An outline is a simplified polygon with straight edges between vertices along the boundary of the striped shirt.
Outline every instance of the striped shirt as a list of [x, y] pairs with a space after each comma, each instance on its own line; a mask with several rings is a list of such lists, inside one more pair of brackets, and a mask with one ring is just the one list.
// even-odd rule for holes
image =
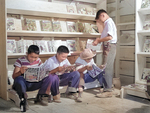
[[42, 63], [40, 58], [39, 58], [35, 61], [31, 63], [31, 62], [28, 61], [26, 56], [20, 58], [18, 58], [14, 64], [14, 67], [20, 67], [24, 66], [25, 67], [30, 67], [28, 66], [32, 67], [36, 67], [40, 65]]

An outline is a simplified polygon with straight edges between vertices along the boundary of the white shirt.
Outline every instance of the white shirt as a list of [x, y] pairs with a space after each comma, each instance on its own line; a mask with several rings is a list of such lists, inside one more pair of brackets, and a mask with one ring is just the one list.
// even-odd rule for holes
[[[93, 57], [89, 63], [88, 63], [84, 60], [79, 57], [78, 58], [75, 62], [76, 64], [87, 65], [96, 65], [94, 62]], [[85, 73], [83, 74], [87, 73], [87, 71], [86, 69], [83, 73]]]
[[117, 41], [117, 31], [116, 26], [114, 22], [111, 18], [108, 18], [104, 23], [104, 28], [101, 35], [101, 38], [108, 37], [106, 36], [111, 35], [112, 36], [112, 40], [109, 40], [110, 43], [116, 43]]
[[63, 60], [65, 61], [59, 62], [56, 57], [57, 56], [54, 56], [50, 58], [46, 61], [45, 62], [44, 64], [46, 65], [45, 68], [46, 71], [50, 71], [60, 66], [67, 65], [71, 65], [69, 61], [68, 60], [68, 59]]

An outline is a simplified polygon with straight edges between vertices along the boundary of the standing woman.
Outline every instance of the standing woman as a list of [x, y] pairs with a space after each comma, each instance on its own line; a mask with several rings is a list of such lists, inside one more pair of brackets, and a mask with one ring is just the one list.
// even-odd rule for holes
[[[104, 91], [107, 92], [111, 92], [112, 90], [112, 81], [114, 73], [114, 62], [116, 54], [116, 49], [117, 35], [117, 31], [116, 26], [113, 20], [109, 16], [105, 10], [102, 9], [97, 12], [95, 20], [99, 30], [100, 32], [100, 26], [102, 26], [103, 24], [104, 27], [102, 31], [101, 36], [100, 38], [95, 38], [97, 39], [93, 42], [93, 46], [94, 45], [96, 46], [98, 43], [103, 42], [103, 63], [101, 67], [105, 66], [106, 65], [107, 65], [105, 70], [105, 74], [104, 76], [106, 80], [108, 86], [107, 87]], [[97, 97], [101, 97], [103, 95], [97, 95]]]

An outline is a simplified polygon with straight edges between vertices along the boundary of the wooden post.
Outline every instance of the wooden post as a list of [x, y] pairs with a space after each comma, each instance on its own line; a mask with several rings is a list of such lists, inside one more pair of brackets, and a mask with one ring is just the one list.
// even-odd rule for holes
[[7, 59], [6, 46], [6, 42], [7, 38], [5, 37], [7, 37], [6, 28], [6, 7], [5, 0], [0, 0], [0, 16], [1, 14], [0, 19], [0, 95], [3, 99], [7, 100]]

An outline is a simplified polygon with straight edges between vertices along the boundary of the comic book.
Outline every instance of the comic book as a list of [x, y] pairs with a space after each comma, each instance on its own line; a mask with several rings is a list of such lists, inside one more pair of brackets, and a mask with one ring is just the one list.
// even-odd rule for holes
[[17, 52], [16, 45], [16, 41], [14, 40], [7, 39], [7, 53], [16, 53]]
[[67, 46], [70, 51], [76, 51], [76, 41], [74, 40], [66, 40], [67, 42]]
[[31, 19], [24, 19], [24, 28], [22, 29], [29, 31], [36, 31], [37, 29], [36, 25], [36, 21]]
[[15, 30], [14, 19], [15, 18], [7, 18], [7, 30]]
[[31, 82], [38, 82], [45, 78], [47, 74], [47, 72], [45, 70], [45, 65], [46, 67], [45, 63], [43, 64], [39, 65], [41, 66], [33, 67], [29, 66], [27, 70], [25, 71], [24, 76], [25, 80]]
[[145, 39], [144, 45], [143, 48], [143, 52], [150, 52], [150, 39]]
[[71, 5], [66, 5], [67, 8], [67, 12], [71, 13], [75, 13], [75, 7]]
[[52, 22], [48, 20], [42, 20], [41, 23], [41, 31], [53, 31], [52, 24]]
[[59, 21], [53, 21], [53, 31], [56, 32], [62, 32], [62, 30], [61, 25]]
[[74, 22], [67, 22], [67, 26], [68, 32], [76, 32], [76, 23]]

